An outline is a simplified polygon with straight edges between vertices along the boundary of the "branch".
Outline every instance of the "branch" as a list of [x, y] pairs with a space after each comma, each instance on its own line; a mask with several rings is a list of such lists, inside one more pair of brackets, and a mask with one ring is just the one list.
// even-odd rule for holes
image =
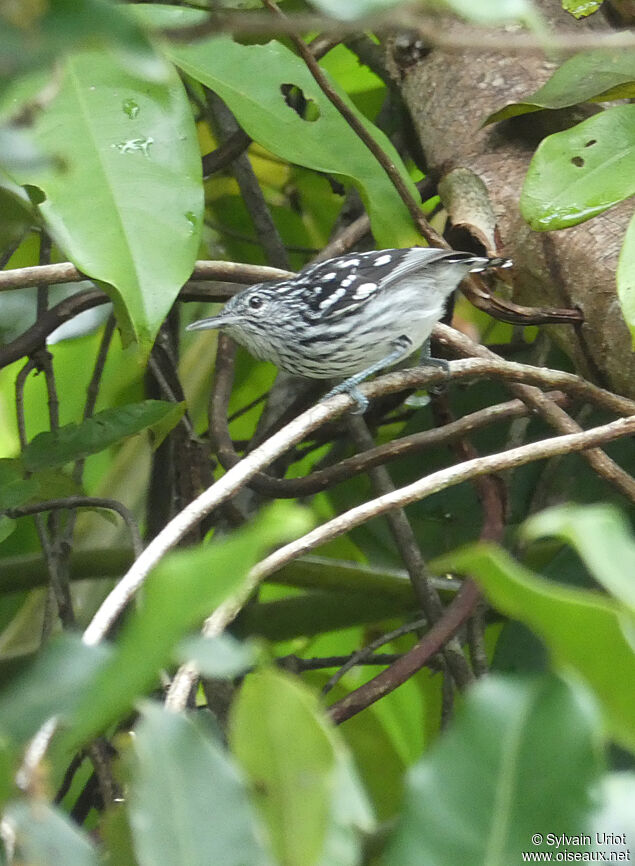
[[[430, 625], [438, 621], [443, 616], [443, 606], [439, 595], [432, 585], [431, 578], [414, 532], [404, 509], [397, 508], [386, 513], [386, 518], [392, 536], [400, 556], [409, 574], [414, 593]], [[443, 657], [455, 683], [459, 688], [467, 685], [473, 678], [459, 642], [453, 640], [444, 648]], [[348, 424], [352, 440], [357, 447], [369, 449], [374, 444], [366, 423], [363, 418], [349, 415]], [[374, 494], [380, 496], [394, 492], [395, 487], [386, 466], [377, 466], [368, 472]]]
[[96, 497], [76, 495], [58, 499], [53, 499], [26, 505], [11, 509], [7, 509], [4, 513], [11, 518], [18, 518], [24, 516], [37, 514], [48, 511], [69, 510], [80, 508], [105, 509], [117, 512], [126, 525], [131, 537], [132, 546], [135, 557], [139, 556], [144, 548], [136, 521], [131, 511], [118, 500]]
[[[293, 276], [293, 272], [265, 266], [214, 260], [197, 260], [189, 279], [194, 280], [214, 280], [250, 284]], [[91, 276], [79, 271], [70, 261], [52, 264], [0, 271], [0, 291], [19, 289], [40, 285], [49, 285], [90, 280]]]
[[[479, 458], [437, 472], [410, 485], [356, 507], [335, 518], [301, 538], [277, 550], [253, 568], [239, 591], [215, 610], [204, 624], [203, 633], [207, 638], [219, 635], [232, 622], [258, 585], [267, 577], [292, 560], [392, 508], [405, 506], [446, 488], [481, 475], [516, 467], [530, 462], [580, 450], [635, 433], [635, 415], [585, 432], [562, 436], [512, 449], [504, 453]], [[140, 568], [133, 567], [105, 601], [93, 620], [83, 639], [89, 643], [97, 642], [144, 579], [147, 572], [155, 563], [154, 558], [161, 556], [161, 543], [150, 557], [151, 565], [144, 561]], [[337, 395], [309, 410], [249, 455], [196, 501], [205, 497], [209, 505], [210, 493], [250, 461], [249, 476], [255, 473], [254, 458], [275, 440], [280, 440], [292, 426], [295, 434], [299, 425], [313, 413], [323, 409], [322, 424], [327, 418], [324, 409], [340, 407], [344, 398], [349, 409], [354, 401], [347, 395]], [[194, 665], [188, 663], [182, 667], [174, 678], [165, 705], [176, 712], [185, 706], [197, 675]], [[173, 534], [172, 527], [182, 515], [178, 515], [149, 547]], [[297, 441], [294, 434], [291, 445]], [[128, 585], [120, 590], [125, 581]]]
[[456, 633], [461, 626], [473, 613], [480, 598], [479, 590], [473, 581], [467, 581], [436, 624], [432, 626], [415, 646], [381, 673], [331, 706], [329, 712], [335, 724], [339, 724], [367, 707], [395, 689], [423, 667]]
[[275, 21], [256, 12], [234, 12], [213, 13], [206, 19], [188, 27], [168, 28], [161, 31], [162, 35], [175, 41], [185, 42], [224, 32], [247, 36], [252, 35], [276, 36], [282, 34], [300, 34], [312, 31], [337, 35], [342, 39], [349, 35], [357, 35], [360, 31], [409, 29], [418, 31], [423, 45], [442, 48], [447, 51], [472, 51], [481, 54], [485, 51], [495, 51], [510, 54], [543, 54], [550, 50], [567, 56], [584, 50], [600, 48], [615, 49], [635, 47], [635, 33], [631, 30], [608, 33], [581, 32], [574, 28], [554, 30], [544, 37], [523, 31], [511, 32], [507, 29], [489, 30], [485, 28], [437, 18], [418, 11], [416, 7], [405, 5], [384, 13], [346, 20], [342, 20], [317, 14], [297, 13]]
[[481, 475], [513, 468], [535, 461], [584, 450], [635, 433], [635, 415], [578, 433], [563, 435], [517, 447], [502, 453], [477, 458], [458, 465], [446, 468], [386, 495], [366, 502], [336, 517], [297, 540], [280, 548], [258, 564], [251, 572], [250, 580], [255, 585], [290, 561], [345, 533], [392, 508], [405, 506], [445, 489]]

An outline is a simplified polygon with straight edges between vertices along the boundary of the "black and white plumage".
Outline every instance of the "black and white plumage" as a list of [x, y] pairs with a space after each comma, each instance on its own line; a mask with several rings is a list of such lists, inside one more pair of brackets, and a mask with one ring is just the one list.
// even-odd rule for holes
[[442, 317], [447, 299], [467, 274], [512, 265], [508, 259], [480, 257], [469, 253], [416, 247], [349, 254], [308, 266], [293, 278], [254, 285], [233, 296], [217, 316], [194, 322], [188, 330], [220, 328], [259, 359], [270, 361], [287, 372], [315, 379], [346, 379], [328, 394], [348, 392], [356, 399], [359, 411], [365, 411], [367, 402], [356, 386], [366, 378], [426, 345], [433, 327]]

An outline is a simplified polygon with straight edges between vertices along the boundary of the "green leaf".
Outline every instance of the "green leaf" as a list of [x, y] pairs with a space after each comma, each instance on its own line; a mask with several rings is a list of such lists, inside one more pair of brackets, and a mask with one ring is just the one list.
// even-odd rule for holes
[[40, 187], [47, 199], [39, 206], [49, 228], [64, 253], [81, 271], [100, 281], [113, 300], [126, 342], [137, 339], [147, 353], [160, 325], [191, 272], [197, 254], [202, 222], [203, 197], [200, 157], [191, 110], [182, 84], [173, 69], [165, 86], [126, 74], [107, 54], [94, 51], [68, 57], [58, 93], [44, 111], [37, 113], [36, 142], [57, 158], [57, 168], [19, 173], [20, 182]]
[[633, 622], [616, 602], [598, 593], [566, 587], [541, 578], [519, 564], [500, 548], [487, 544], [477, 544], [443, 557], [432, 564], [430, 568], [468, 573], [480, 583], [494, 606], [502, 612], [528, 625], [549, 646], [556, 664], [566, 670], [572, 670], [584, 680], [599, 700], [612, 735], [625, 747], [635, 750], [635, 655], [633, 651]]
[[104, 410], [78, 424], [71, 423], [50, 432], [40, 433], [28, 444], [23, 453], [23, 461], [26, 469], [32, 471], [63, 465], [101, 451], [147, 429], [159, 429], [162, 435], [177, 424], [185, 410], [185, 404], [176, 404], [163, 401], [147, 400], [140, 403]]
[[35, 479], [24, 479], [24, 465], [20, 459], [0, 459], [0, 510], [16, 508], [26, 503], [38, 493], [39, 485]]
[[635, 217], [630, 222], [626, 232], [619, 259], [616, 277], [617, 281], [617, 292], [624, 318], [632, 334], [633, 346], [635, 350]]
[[[522, 851], [553, 851], [546, 841], [547, 834], [556, 830], [572, 835], [582, 831], [591, 800], [589, 788], [597, 780], [600, 769], [596, 745], [597, 719], [583, 692], [572, 689], [554, 678], [519, 679], [489, 676], [471, 688], [453, 723], [435, 747], [408, 774], [404, 810], [382, 861], [385, 866], [456, 866], [460, 864], [500, 866], [521, 862]], [[534, 843], [535, 834], [543, 836], [543, 844]]]
[[209, 638], [199, 636], [187, 638], [178, 645], [176, 652], [176, 659], [182, 663], [192, 661], [201, 674], [208, 677], [221, 678], [234, 678], [243, 674], [256, 664], [257, 654], [255, 645], [247, 641], [243, 642], [239, 641], [230, 634], [222, 634], [215, 637]]
[[575, 225], [592, 217], [635, 193], [635, 105], [620, 105], [597, 114], [570, 129], [549, 136], [542, 141], [533, 157], [525, 180], [520, 203], [522, 215], [532, 228], [538, 231], [546, 231]]
[[26, 742], [49, 717], [56, 716], [62, 722], [66, 722], [81, 699], [84, 691], [110, 656], [110, 649], [106, 647], [86, 647], [77, 635], [63, 634], [52, 640], [39, 654], [34, 661], [18, 674], [0, 694], [0, 730], [19, 743]]
[[[283, 159], [323, 172], [339, 175], [354, 182], [367, 205], [376, 241], [379, 247], [406, 246], [420, 241], [407, 209], [375, 158], [324, 94], [301, 59], [280, 43], [241, 45], [226, 37], [218, 37], [191, 44], [171, 44], [166, 47], [167, 54], [184, 72], [213, 90], [229, 105], [243, 129], [257, 142]], [[385, 135], [364, 118], [345, 93], [339, 94], [399, 169], [405, 183], [417, 201], [420, 197], [397, 152]], [[144, 21], [155, 26], [167, 26], [171, 23], [201, 20], [193, 11], [186, 16], [169, 8], [145, 5], [134, 8]], [[312, 109], [316, 119], [303, 119], [285, 100], [285, 92], [290, 87], [299, 88]]]
[[601, 101], [635, 96], [635, 53], [631, 50], [598, 49], [575, 55], [563, 63], [543, 86], [522, 102], [509, 104], [489, 116], [485, 124], [544, 109], [560, 109], [588, 101]]
[[606, 504], [580, 506], [569, 504], [548, 509], [529, 518], [523, 525], [521, 532], [523, 538], [533, 540], [546, 536], [555, 536], [568, 542], [574, 547], [596, 580], [635, 614], [635, 539], [629, 523], [621, 512], [613, 506]]
[[132, 72], [155, 81], [165, 80], [166, 66], [161, 57], [154, 52], [146, 36], [135, 22], [113, 3], [108, 0], [49, 0], [45, 3], [32, 0], [32, 2], [4, 3], [0, 8], [3, 42], [3, 62], [0, 71], [0, 78], [14, 78], [24, 71], [28, 73], [39, 66], [52, 63], [68, 52], [82, 47], [109, 46]]
[[17, 526], [17, 522], [3, 515], [0, 518], [0, 543], [8, 538], [15, 530]]
[[15, 835], [16, 857], [12, 862], [33, 866], [98, 866], [99, 860], [96, 850], [88, 836], [79, 829], [62, 811], [50, 806], [45, 801], [31, 802], [13, 802], [7, 807], [4, 819]]
[[562, 8], [578, 19], [586, 17], [594, 13], [601, 7], [604, 0], [562, 0]]
[[160, 669], [171, 661], [174, 647], [189, 630], [201, 624], [208, 615], [241, 586], [249, 570], [267, 549], [296, 532], [307, 529], [307, 517], [298, 507], [285, 502], [281, 507], [272, 507], [247, 526], [206, 546], [174, 552], [165, 557], [153, 571], [145, 583], [141, 602], [127, 620], [117, 641], [114, 654], [83, 691], [80, 704], [73, 713], [73, 729], [68, 740], [73, 744], [83, 743], [127, 712], [138, 697], [146, 692], [156, 682]]
[[269, 866], [272, 860], [264, 847], [257, 814], [250, 803], [246, 784], [229, 756], [202, 723], [167, 711], [152, 703], [145, 703], [133, 742], [136, 759], [131, 785], [132, 795], [129, 800], [129, 810], [135, 850], [140, 866], [179, 864], [190, 866], [246, 866]]
[[315, 696], [297, 680], [273, 670], [264, 670], [248, 676], [234, 706], [230, 729], [232, 749], [252, 781], [255, 797], [268, 825], [273, 850], [279, 862], [289, 866], [336, 866], [356, 863], [359, 855], [358, 829], [369, 830], [373, 823], [365, 796], [350, 764], [348, 755], [335, 731], [327, 722]]

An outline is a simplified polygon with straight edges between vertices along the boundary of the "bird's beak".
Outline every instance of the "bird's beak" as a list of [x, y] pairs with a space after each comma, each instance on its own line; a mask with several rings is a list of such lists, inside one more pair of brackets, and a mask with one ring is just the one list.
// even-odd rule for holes
[[207, 318], [193, 322], [186, 327], [187, 331], [214, 329], [218, 329], [232, 324], [234, 318], [230, 315], [223, 315], [222, 313], [216, 316]]

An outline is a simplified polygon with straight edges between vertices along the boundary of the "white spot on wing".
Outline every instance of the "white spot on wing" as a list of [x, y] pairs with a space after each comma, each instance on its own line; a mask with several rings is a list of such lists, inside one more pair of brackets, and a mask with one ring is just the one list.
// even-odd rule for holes
[[385, 254], [376, 259], [373, 263], [374, 267], [381, 266], [387, 264], [392, 260], [392, 256], [389, 254]]
[[340, 287], [329, 296], [319, 303], [319, 309], [326, 309], [334, 304], [342, 297], [346, 294], [346, 288]]
[[367, 297], [378, 288], [376, 283], [369, 282], [361, 285], [357, 288], [354, 294], [354, 298], [357, 300], [361, 300]]
[[336, 272], [329, 272], [322, 277], [322, 281], [324, 282], [333, 280], [336, 276]]

